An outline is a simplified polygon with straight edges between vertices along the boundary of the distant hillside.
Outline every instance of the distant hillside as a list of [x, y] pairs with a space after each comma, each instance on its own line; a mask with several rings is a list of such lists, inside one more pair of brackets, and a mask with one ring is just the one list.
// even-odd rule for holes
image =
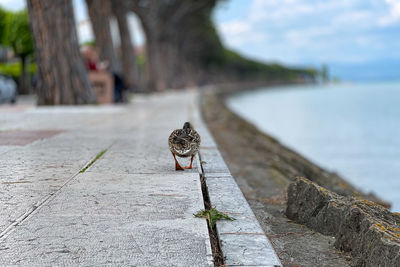
[[310, 68], [298, 68], [285, 66], [277, 63], [273, 63], [269, 64], [247, 58], [242, 56], [234, 51], [228, 49], [224, 49], [224, 55], [220, 64], [220, 65], [224, 71], [235, 76], [240, 79], [254, 79], [259, 80], [282, 81], [313, 81], [317, 78], [318, 72], [317, 70]]

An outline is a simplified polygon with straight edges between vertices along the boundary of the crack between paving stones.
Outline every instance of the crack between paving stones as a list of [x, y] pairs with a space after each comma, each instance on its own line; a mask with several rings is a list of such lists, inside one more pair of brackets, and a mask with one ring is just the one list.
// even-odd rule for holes
[[[210, 223], [207, 223], [211, 246], [214, 264], [214, 266], [225, 266], [225, 260], [222, 252], [221, 245], [218, 233], [216, 226], [210, 227]], [[202, 193], [205, 209], [205, 210], [209, 210], [212, 208], [208, 192], [205, 173], [201, 161], [202, 163], [201, 155], [199, 151], [198, 154], [201, 170], [200, 177]]]
[[89, 168], [99, 159], [106, 153], [108, 149], [105, 149], [103, 150], [97, 154], [95, 158], [91, 161], [83, 168], [79, 171], [79, 173], [83, 173]]
[[87, 164], [86, 164], [84, 168], [80, 170], [69, 178], [55, 191], [50, 193], [44, 197], [32, 206], [23, 214], [1, 232], [0, 233], [0, 242], [5, 238], [14, 230], [31, 216], [33, 215], [35, 211], [39, 209], [44, 205], [52, 200], [61, 190], [77, 176], [81, 173], [87, 170], [91, 166], [100, 158], [105, 154], [107, 150], [113, 146], [118, 140], [115, 140], [105, 149], [101, 151]]

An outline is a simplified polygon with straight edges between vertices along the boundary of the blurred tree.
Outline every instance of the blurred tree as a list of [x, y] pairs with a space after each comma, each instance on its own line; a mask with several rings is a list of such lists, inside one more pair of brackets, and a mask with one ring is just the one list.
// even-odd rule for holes
[[8, 27], [9, 21], [8, 23], [9, 12], [1, 8], [0, 9], [0, 45], [5, 45], [7, 42], [7, 38], [8, 32], [7, 34]]
[[111, 34], [110, 24], [111, 14], [112, 16], [111, 7], [111, 1], [107, 0], [86, 0], [88, 11], [94, 34], [96, 40], [96, 44], [100, 51], [100, 60], [108, 62], [109, 68], [112, 72], [120, 72], [120, 68], [119, 64], [114, 47]]
[[15, 55], [20, 58], [21, 62], [21, 72], [19, 80], [19, 94], [26, 94], [30, 92], [30, 86], [29, 77], [27, 77], [27, 72], [26, 68], [28, 56], [33, 55], [34, 49], [28, 18], [28, 14], [26, 10], [22, 10], [11, 15], [8, 27], [9, 27], [7, 41], [13, 50]]
[[176, 0], [171, 2], [166, 7], [163, 13], [163, 20], [168, 21], [166, 33], [168, 33], [167, 39], [171, 41], [174, 48], [169, 50], [176, 53], [168, 53], [169, 58], [168, 63], [173, 64], [172, 66], [168, 67], [170, 80], [169, 83], [172, 87], [185, 87], [199, 84], [204, 77], [204, 74], [209, 71], [216, 62], [221, 60], [224, 55], [224, 50], [211, 18], [213, 10], [218, 1], [216, 0], [206, 0], [202, 1], [190, 0]]
[[[214, 48], [222, 48], [218, 37], [211, 22], [210, 15], [217, 0], [204, 0], [200, 1], [192, 0], [132, 0], [132, 10], [137, 14], [141, 21], [146, 37], [146, 45], [148, 81], [148, 87], [154, 90], [161, 91], [168, 87], [183, 87], [189, 85], [194, 85], [198, 79], [200, 58], [209, 54], [213, 54]], [[217, 53], [223, 51], [220, 49]]]
[[329, 82], [329, 69], [327, 65], [325, 64], [323, 64], [321, 68], [320, 75], [323, 83]]
[[38, 68], [38, 105], [73, 104], [85, 104], [94, 102], [94, 97], [88, 80], [85, 66], [82, 58], [80, 54], [72, 5], [72, 1], [68, 0], [27, 0], [29, 14], [31, 26], [34, 38], [36, 57]]
[[162, 51], [163, 42], [162, 35], [162, 23], [159, 18], [162, 8], [166, 1], [164, 0], [132, 0], [131, 2], [133, 11], [137, 14], [140, 19], [146, 38], [146, 56], [147, 84], [148, 89], [152, 91], [161, 91], [165, 90], [167, 86], [166, 82], [165, 65], [163, 64]]
[[132, 44], [132, 41], [127, 18], [127, 14], [129, 10], [129, 2], [122, 0], [113, 0], [112, 3], [112, 10], [117, 20], [120, 35], [121, 47], [121, 52], [122, 72], [124, 81], [129, 88], [136, 87], [138, 86], [138, 67], [134, 47]]

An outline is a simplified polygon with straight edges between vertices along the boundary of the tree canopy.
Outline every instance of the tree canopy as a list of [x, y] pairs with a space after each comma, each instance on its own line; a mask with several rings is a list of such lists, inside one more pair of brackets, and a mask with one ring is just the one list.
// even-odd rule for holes
[[21, 57], [25, 57], [33, 53], [34, 49], [32, 37], [29, 24], [28, 14], [26, 10], [23, 10], [12, 14], [10, 18], [8, 34], [8, 43], [12, 48], [15, 54]]
[[20, 57], [24, 57], [28, 56], [34, 52], [34, 49], [32, 37], [30, 29], [29, 22], [28, 14], [26, 10], [22, 10], [17, 12], [13, 12], [5, 10], [0, 8], [0, 45], [7, 46], [11, 47], [15, 54]]

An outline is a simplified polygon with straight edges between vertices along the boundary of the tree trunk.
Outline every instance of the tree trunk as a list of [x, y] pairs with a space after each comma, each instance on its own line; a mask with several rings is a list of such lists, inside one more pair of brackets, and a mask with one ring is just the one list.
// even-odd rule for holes
[[26, 56], [20, 56], [21, 64], [21, 71], [19, 79], [18, 92], [20, 94], [28, 94], [29, 92], [28, 87], [27, 89], [26, 76]]
[[139, 16], [146, 38], [146, 56], [147, 86], [149, 91], [164, 91], [167, 87], [167, 83], [165, 67], [165, 57], [163, 57], [163, 49], [162, 27], [160, 27], [159, 11], [160, 11], [161, 5], [160, 1], [154, 0], [149, 0], [147, 6], [140, 5], [140, 1], [136, 0], [131, 2], [133, 11]]
[[148, 71], [148, 87], [153, 91], [164, 91], [167, 87], [165, 73], [165, 64], [163, 64], [163, 60], [162, 45], [160, 41], [155, 37], [151, 35], [146, 35], [146, 49], [147, 59], [146, 63]]
[[85, 66], [82, 58], [80, 54], [72, 5], [70, 0], [27, 0], [31, 27], [33, 34], [35, 46], [36, 58], [38, 66], [38, 105], [73, 104], [85, 104], [94, 102], [94, 97], [88, 80]]
[[100, 51], [100, 60], [108, 62], [110, 71], [115, 72], [120, 72], [120, 68], [113, 44], [111, 33], [110, 23], [111, 13], [111, 1], [107, 0], [86, 0], [88, 11], [92, 26], [93, 31], [96, 41], [96, 45]]
[[128, 87], [132, 88], [138, 86], [138, 67], [135, 53], [131, 38], [127, 17], [127, 7], [126, 1], [122, 0], [113, 0], [112, 5], [113, 12], [117, 20], [120, 35], [121, 45], [121, 52], [122, 72], [124, 81]]

